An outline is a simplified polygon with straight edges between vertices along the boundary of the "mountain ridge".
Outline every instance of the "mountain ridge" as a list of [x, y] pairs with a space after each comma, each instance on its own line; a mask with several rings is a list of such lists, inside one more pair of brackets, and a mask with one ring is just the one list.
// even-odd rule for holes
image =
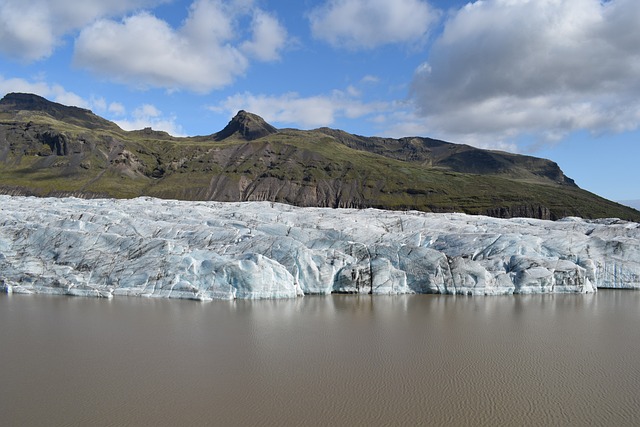
[[0, 100], [0, 112], [13, 111], [28, 111], [45, 113], [55, 119], [94, 129], [103, 128], [120, 128], [114, 123], [109, 121], [93, 113], [91, 110], [73, 106], [69, 106], [51, 101], [37, 95], [25, 93], [9, 93]]
[[149, 128], [136, 131], [126, 131], [87, 110], [55, 103], [33, 94], [7, 94], [0, 102], [0, 192], [19, 195], [101, 197], [126, 198], [144, 196], [190, 200], [245, 201], [275, 201], [301, 206], [374, 208], [442, 212], [461, 212], [502, 217], [523, 216], [556, 220], [564, 216], [615, 217], [640, 221], [640, 212], [599, 197], [579, 188], [555, 163], [545, 159], [477, 148], [423, 137], [392, 138], [366, 137], [328, 128], [309, 130], [277, 129], [256, 115], [242, 110], [221, 131], [205, 136], [177, 137]]
[[269, 124], [262, 118], [255, 114], [240, 110], [232, 119], [224, 129], [212, 135], [213, 139], [216, 141], [222, 141], [235, 135], [248, 141], [259, 139], [278, 132], [276, 128]]

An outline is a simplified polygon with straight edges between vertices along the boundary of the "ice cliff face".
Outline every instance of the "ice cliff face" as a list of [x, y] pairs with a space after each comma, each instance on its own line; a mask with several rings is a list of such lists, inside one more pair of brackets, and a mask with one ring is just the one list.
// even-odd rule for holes
[[454, 214], [294, 207], [266, 202], [229, 203], [207, 202], [184, 202], [144, 198], [121, 200], [48, 199], [0, 196], [0, 288], [6, 292], [59, 294], [108, 297], [120, 295], [199, 299], [266, 298], [286, 298], [309, 294], [328, 294], [334, 292], [385, 294], [428, 293], [483, 295], [565, 292], [596, 292], [596, 287], [640, 288], [640, 224], [614, 220], [585, 221], [574, 217], [555, 222], [529, 219], [501, 219]]

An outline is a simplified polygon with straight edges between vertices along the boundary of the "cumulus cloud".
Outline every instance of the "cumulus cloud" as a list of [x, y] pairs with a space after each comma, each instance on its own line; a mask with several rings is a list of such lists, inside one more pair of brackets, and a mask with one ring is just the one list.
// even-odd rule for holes
[[461, 142], [481, 148], [494, 149], [512, 152], [520, 151], [516, 144], [505, 139], [486, 140], [479, 135], [448, 133], [440, 133], [428, 124], [416, 111], [413, 105], [406, 101], [379, 101], [367, 102], [362, 99], [362, 93], [350, 85], [344, 90], [335, 90], [328, 94], [309, 96], [302, 96], [295, 92], [276, 95], [253, 94], [248, 92], [232, 95], [209, 109], [218, 113], [225, 113], [232, 116], [240, 110], [246, 110], [259, 115], [270, 123], [309, 129], [327, 126], [331, 127], [338, 121], [344, 119], [363, 119], [373, 124], [377, 130], [376, 136], [398, 138], [410, 136], [427, 136], [455, 142]]
[[512, 140], [526, 134], [553, 141], [575, 130], [588, 130], [594, 132], [623, 131], [637, 129], [640, 123], [640, 5], [637, 0], [612, 0], [605, 2], [598, 0], [486, 0], [467, 4], [446, 22], [443, 32], [430, 51], [429, 60], [416, 71], [411, 91], [422, 120], [432, 129], [448, 134], [482, 140]]
[[425, 38], [431, 27], [438, 20], [438, 12], [422, 0], [328, 0], [322, 5], [312, 10], [309, 15], [312, 33], [316, 38], [326, 41], [335, 47], [347, 47], [353, 49], [369, 49], [388, 44], [403, 43], [415, 43]]
[[0, 96], [12, 92], [33, 93], [46, 98], [51, 101], [67, 105], [90, 109], [98, 114], [107, 113], [116, 118], [115, 123], [125, 130], [136, 130], [150, 127], [156, 130], [163, 130], [175, 136], [185, 136], [185, 133], [176, 116], [171, 114], [167, 115], [155, 106], [151, 104], [143, 104], [132, 111], [129, 117], [125, 117], [128, 112], [122, 103], [114, 101], [109, 102], [103, 97], [97, 97], [93, 96], [87, 100], [57, 84], [52, 84], [42, 81], [30, 81], [19, 78], [5, 78], [0, 74]]
[[384, 110], [388, 107], [387, 103], [381, 102], [364, 102], [354, 96], [350, 90], [344, 91], [335, 90], [330, 95], [320, 95], [304, 97], [292, 92], [277, 96], [257, 95], [250, 93], [241, 93], [229, 97], [216, 106], [210, 108], [214, 111], [234, 114], [240, 110], [247, 110], [259, 115], [269, 122], [313, 128], [332, 125], [340, 116], [350, 119], [366, 117]]
[[487, 139], [486, 135], [465, 133], [467, 134], [461, 134], [454, 131], [441, 132], [434, 128], [420, 116], [416, 112], [411, 106], [404, 103], [396, 103], [393, 109], [377, 116], [375, 122], [381, 130], [379, 135], [389, 137], [398, 138], [410, 136], [426, 136], [451, 142], [468, 144], [480, 148], [505, 151], [515, 153], [522, 151], [516, 143], [503, 136], [499, 136]]
[[[226, 86], [245, 72], [251, 59], [266, 61], [277, 59], [286, 42], [286, 31], [273, 16], [255, 7], [249, 1], [196, 0], [190, 7], [189, 14], [180, 28], [174, 28], [168, 23], [147, 12], [143, 12], [127, 17], [120, 21], [102, 19], [83, 29], [76, 41], [74, 63], [79, 66], [110, 79], [140, 87], [159, 87], [171, 90], [187, 89], [195, 92], [204, 93]], [[248, 31], [243, 31], [239, 22], [249, 14], [253, 19]]]
[[252, 39], [244, 42], [241, 48], [249, 55], [263, 61], [272, 61], [280, 58], [280, 51], [285, 44], [287, 39], [287, 32], [279, 23], [275, 17], [263, 11], [259, 10], [254, 13], [252, 24], [252, 30], [253, 34]]
[[126, 114], [126, 109], [123, 104], [122, 104], [118, 102], [111, 102], [108, 107], [108, 112], [115, 116], [122, 116]]
[[30, 81], [20, 78], [5, 78], [0, 74], [0, 94], [6, 94], [12, 92], [29, 93], [33, 93], [46, 98], [52, 101], [67, 105], [75, 106], [83, 108], [92, 108], [91, 103], [74, 93], [66, 90], [63, 86], [56, 84], [52, 84], [42, 81]]
[[0, 4], [0, 52], [15, 59], [30, 62], [48, 57], [60, 43], [63, 36], [88, 24], [97, 18], [127, 13], [141, 7], [153, 6], [162, 3], [168, 0], [84, 0], [80, 1], [58, 0], [3, 0]]
[[177, 122], [177, 118], [173, 115], [166, 115], [154, 105], [150, 104], [143, 104], [135, 109], [132, 113], [132, 117], [127, 119], [117, 120], [114, 122], [124, 130], [139, 130], [149, 127], [155, 130], [159, 130], [164, 131], [174, 136], [185, 136], [183, 128]]

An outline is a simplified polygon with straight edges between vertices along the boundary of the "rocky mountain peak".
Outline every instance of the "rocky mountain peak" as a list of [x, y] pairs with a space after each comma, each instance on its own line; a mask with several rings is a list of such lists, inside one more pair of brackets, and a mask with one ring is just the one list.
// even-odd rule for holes
[[232, 119], [224, 129], [213, 136], [216, 141], [220, 141], [228, 138], [232, 136], [238, 136], [245, 140], [249, 141], [264, 137], [278, 132], [278, 130], [267, 122], [261, 117], [255, 114], [242, 110], [240, 110]]
[[14, 112], [25, 111], [40, 113], [44, 113], [58, 120], [92, 129], [103, 128], [114, 128], [114, 124], [96, 115], [90, 110], [73, 106], [68, 106], [47, 100], [46, 98], [30, 93], [7, 93], [0, 101], [0, 111]]
[[68, 114], [72, 112], [76, 112], [91, 113], [90, 110], [65, 105], [56, 103], [34, 94], [26, 93], [7, 93], [0, 101], [0, 108], [6, 111], [11, 110], [38, 111], [47, 113], [55, 117], [64, 114]]
[[27, 110], [40, 109], [53, 103], [44, 98], [33, 94], [23, 93], [7, 93], [0, 101], [0, 105], [5, 109], [16, 109]]

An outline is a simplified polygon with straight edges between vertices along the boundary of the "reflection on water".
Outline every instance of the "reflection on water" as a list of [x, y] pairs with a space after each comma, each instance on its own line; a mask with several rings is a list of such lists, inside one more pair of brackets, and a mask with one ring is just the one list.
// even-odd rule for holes
[[592, 425], [640, 425], [640, 367], [636, 360], [640, 349], [640, 330], [637, 326], [640, 292], [602, 291], [594, 295], [544, 295], [492, 297], [420, 296], [349, 296], [307, 297], [291, 300], [191, 302], [127, 298], [110, 300], [18, 295], [0, 295], [0, 425], [300, 425], [373, 425], [388, 424], [487, 425]]

